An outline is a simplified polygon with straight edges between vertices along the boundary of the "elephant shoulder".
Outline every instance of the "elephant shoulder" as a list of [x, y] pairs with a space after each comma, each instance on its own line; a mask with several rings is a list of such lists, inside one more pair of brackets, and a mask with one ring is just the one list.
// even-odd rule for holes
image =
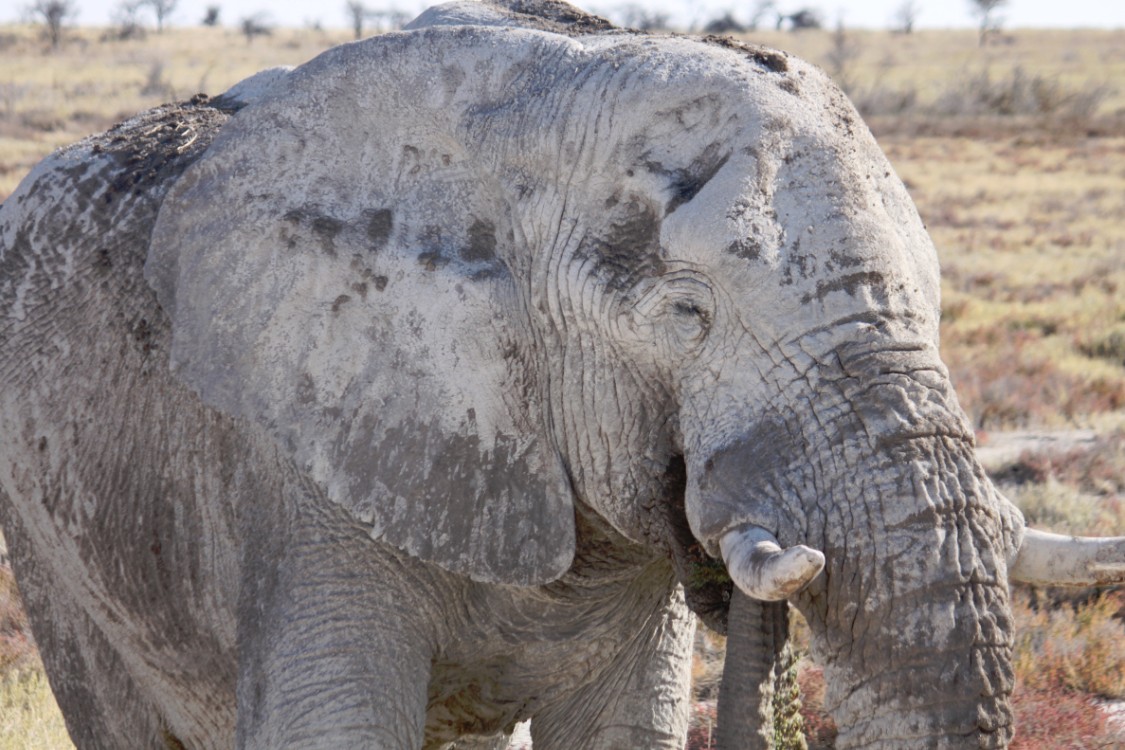
[[163, 197], [184, 169], [201, 155], [232, 111], [210, 106], [203, 95], [189, 102], [165, 105], [146, 111], [104, 132], [53, 153], [32, 170], [0, 208], [0, 300], [4, 315], [21, 316], [20, 296], [43, 284], [57, 290], [69, 277], [112, 268], [140, 267], [146, 257], [148, 236]]

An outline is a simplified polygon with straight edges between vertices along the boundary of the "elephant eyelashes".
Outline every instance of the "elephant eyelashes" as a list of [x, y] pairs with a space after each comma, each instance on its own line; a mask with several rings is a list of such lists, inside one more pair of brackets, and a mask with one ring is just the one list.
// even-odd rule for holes
[[704, 323], [709, 323], [709, 317], [706, 311], [693, 302], [677, 301], [673, 306], [674, 312], [678, 315], [688, 317], [696, 317], [701, 319]]
[[675, 327], [680, 339], [686, 342], [692, 342], [701, 341], [706, 335], [710, 328], [711, 318], [709, 312], [697, 303], [690, 301], [678, 300], [671, 305], [672, 323]]

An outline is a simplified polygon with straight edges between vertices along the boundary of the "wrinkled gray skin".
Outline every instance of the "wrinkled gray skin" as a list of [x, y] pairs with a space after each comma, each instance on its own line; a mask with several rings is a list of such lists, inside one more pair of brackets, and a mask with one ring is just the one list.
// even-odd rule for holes
[[1013, 735], [1008, 565], [1019, 545], [1023, 521], [987, 482], [937, 350], [938, 272], [934, 251], [906, 191], [845, 98], [814, 68], [777, 52], [615, 31], [553, 3], [536, 19], [489, 6], [454, 6], [418, 21], [416, 29], [334, 49], [293, 72], [276, 71], [217, 100], [159, 108], [53, 156], [33, 171], [0, 211], [0, 516], [52, 685], [79, 747], [440, 747], [459, 738], [484, 748], [529, 716], [536, 748], [682, 748], [693, 624], [683, 593], [694, 543], [716, 556], [724, 532], [747, 523], [824, 552], [825, 571], [789, 600], [809, 621], [843, 748], [1004, 747]]

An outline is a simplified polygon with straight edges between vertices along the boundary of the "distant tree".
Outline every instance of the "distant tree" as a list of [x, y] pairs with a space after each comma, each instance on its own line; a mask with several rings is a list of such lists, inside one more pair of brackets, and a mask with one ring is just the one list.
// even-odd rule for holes
[[361, 38], [363, 33], [364, 23], [371, 11], [368, 8], [361, 0], [348, 0], [345, 4], [345, 9], [354, 33], [354, 38], [357, 40]]
[[623, 26], [630, 28], [647, 31], [667, 30], [669, 26], [669, 15], [664, 12], [650, 10], [636, 3], [629, 3], [619, 9], [618, 13], [621, 17]]
[[1008, 0], [970, 0], [970, 11], [979, 19], [979, 45], [983, 46], [987, 43], [989, 36], [999, 31], [1003, 24], [1003, 20], [996, 12], [1008, 4]]
[[208, 5], [205, 11], [205, 15], [202, 21], [202, 25], [209, 27], [214, 27], [219, 25], [221, 7], [218, 5]]
[[746, 31], [746, 27], [735, 19], [729, 10], [720, 17], [713, 19], [704, 26], [704, 32], [710, 34], [725, 34], [742, 33]]
[[367, 12], [366, 17], [370, 21], [373, 28], [379, 31], [392, 31], [400, 29], [410, 20], [410, 15], [403, 11], [392, 8], [391, 9], [373, 10]]
[[776, 7], [773, 0], [757, 0], [754, 6], [749, 24], [747, 26], [747, 30], [757, 30], [767, 15], [772, 13], [776, 13]]
[[34, 19], [38, 19], [45, 25], [46, 33], [52, 49], [57, 49], [61, 42], [65, 25], [77, 15], [77, 7], [74, 0], [36, 0], [27, 10], [29, 15]]
[[146, 31], [139, 17], [142, 0], [122, 0], [114, 9], [111, 16], [113, 26], [102, 38], [106, 40], [121, 41], [132, 39], [143, 39], [146, 35]]
[[257, 36], [268, 36], [272, 34], [272, 29], [268, 22], [268, 16], [264, 13], [256, 13], [240, 20], [239, 28], [246, 38], [248, 44], [252, 42], [253, 38]]
[[917, 0], [905, 0], [894, 12], [892, 19], [892, 30], [898, 33], [905, 34], [912, 34], [918, 16], [920, 12], [920, 8]]
[[178, 3], [178, 0], [142, 0], [143, 4], [151, 9], [155, 17], [158, 34], [163, 31], [165, 19], [174, 11]]
[[791, 31], [799, 31], [807, 29], [817, 29], [822, 28], [823, 23], [819, 14], [816, 10], [809, 8], [802, 8], [789, 15], [779, 14], [777, 26], [779, 30], [783, 27], [787, 20], [790, 25]]

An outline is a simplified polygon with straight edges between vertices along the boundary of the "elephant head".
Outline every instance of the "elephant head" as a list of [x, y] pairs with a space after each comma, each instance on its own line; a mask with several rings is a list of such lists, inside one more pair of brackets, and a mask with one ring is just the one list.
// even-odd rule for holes
[[845, 97], [815, 68], [780, 53], [728, 43], [606, 32], [577, 36], [527, 29], [438, 24], [335, 49], [260, 88], [170, 192], [160, 211], [146, 273], [173, 322], [172, 367], [206, 402], [267, 432], [332, 501], [348, 509], [378, 540], [480, 581], [537, 586], [565, 573], [576, 551], [575, 505], [592, 508], [628, 540], [668, 550], [668, 506], [681, 507], [696, 541], [727, 564], [735, 583], [757, 599], [790, 599], [808, 618], [844, 747], [1002, 747], [1011, 738], [1012, 638], [1007, 586], [1025, 534], [1021, 514], [995, 491], [974, 458], [973, 436], [938, 355], [939, 273], [934, 249], [904, 188]]

